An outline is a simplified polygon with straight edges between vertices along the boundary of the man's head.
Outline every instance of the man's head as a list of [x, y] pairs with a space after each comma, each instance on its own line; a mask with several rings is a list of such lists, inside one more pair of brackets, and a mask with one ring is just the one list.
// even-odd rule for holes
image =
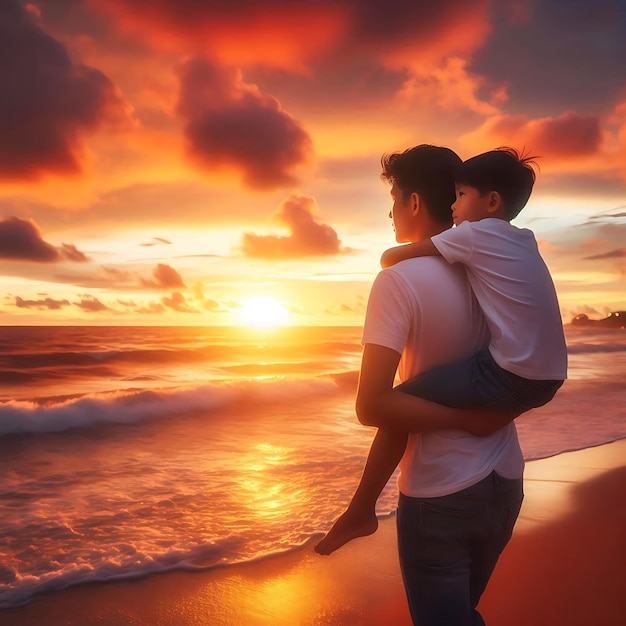
[[452, 208], [455, 224], [466, 220], [474, 221], [488, 217], [498, 217], [509, 221], [516, 217], [526, 204], [531, 194], [536, 176], [533, 166], [536, 165], [532, 157], [523, 157], [516, 149], [503, 147], [472, 157], [463, 163], [456, 181], [456, 200]]
[[[407, 227], [412, 218], [411, 211], [415, 212], [413, 216], [418, 215], [418, 211], [423, 211], [420, 217], [426, 218], [442, 229], [452, 225], [451, 206], [455, 199], [454, 184], [458, 178], [462, 161], [453, 151], [447, 148], [423, 144], [402, 152], [384, 155], [381, 160], [382, 169], [381, 178], [392, 184], [392, 196], [394, 200], [394, 208], [392, 214], [396, 231], [396, 237], [399, 242], [412, 240], [412, 235], [399, 221], [403, 220]], [[402, 216], [397, 209], [398, 205], [402, 205]]]

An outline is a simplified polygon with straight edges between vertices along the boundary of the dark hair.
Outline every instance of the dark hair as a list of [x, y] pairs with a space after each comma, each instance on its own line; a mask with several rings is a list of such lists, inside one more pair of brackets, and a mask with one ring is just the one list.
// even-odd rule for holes
[[507, 147], [501, 147], [494, 150], [478, 155], [467, 160], [462, 164], [459, 177], [455, 182], [465, 184], [478, 190], [481, 195], [494, 191], [498, 192], [502, 199], [505, 215], [508, 221], [516, 217], [526, 204], [531, 194], [536, 177], [534, 167], [538, 167], [534, 160], [536, 157], [524, 156], [514, 149]]
[[386, 154], [382, 156], [381, 161], [382, 168], [381, 179], [395, 184], [401, 191], [405, 201], [415, 191], [423, 200], [430, 216], [437, 222], [452, 225], [451, 206], [455, 199], [455, 190], [454, 185], [459, 176], [459, 172], [462, 162], [456, 153], [448, 148], [423, 144], [398, 153]]

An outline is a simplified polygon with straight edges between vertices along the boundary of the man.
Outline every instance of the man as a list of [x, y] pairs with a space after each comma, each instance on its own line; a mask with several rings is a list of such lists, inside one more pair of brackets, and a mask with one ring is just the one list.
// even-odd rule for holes
[[[464, 411], [432, 404], [431, 419], [441, 416], [442, 430], [431, 430], [415, 417], [423, 411], [425, 401], [392, 389], [397, 368], [402, 381], [443, 364], [458, 362], [485, 347], [489, 339], [486, 325], [460, 264], [450, 265], [440, 257], [411, 258], [380, 272], [371, 289], [363, 335], [364, 348], [356, 403], [357, 415], [363, 424], [410, 433], [400, 467], [397, 523], [399, 556], [409, 606], [414, 622], [420, 626], [457, 626], [485, 624], [476, 608], [499, 556], [510, 537], [522, 502], [523, 459], [511, 415], [495, 416], [489, 420], [488, 435], [479, 437], [468, 433], [472, 418], [478, 419], [479, 411]], [[423, 145], [384, 157], [382, 177], [392, 184], [393, 207], [390, 214], [398, 243], [417, 241], [434, 236], [451, 226], [455, 176], [461, 161], [450, 149]]]

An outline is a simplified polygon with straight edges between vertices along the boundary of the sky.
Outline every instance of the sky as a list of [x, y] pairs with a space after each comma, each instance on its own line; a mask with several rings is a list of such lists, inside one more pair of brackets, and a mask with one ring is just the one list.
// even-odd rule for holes
[[230, 325], [278, 318], [288, 324], [360, 325], [382, 251], [395, 243], [391, 226], [389, 186], [380, 180], [380, 155], [427, 143], [450, 147], [464, 159], [505, 144], [539, 157], [539, 174], [531, 200], [514, 223], [533, 230], [555, 282], [565, 323], [580, 312], [595, 318], [626, 307], [626, 0], [441, 0], [437, 2], [353, 0], [231, 0], [227, 2], [190, 0], [138, 2], [131, 0], [1, 0], [0, 5], [0, 325]]

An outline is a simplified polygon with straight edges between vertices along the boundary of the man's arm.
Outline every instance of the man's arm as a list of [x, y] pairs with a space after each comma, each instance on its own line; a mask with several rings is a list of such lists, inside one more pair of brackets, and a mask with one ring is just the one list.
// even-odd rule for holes
[[440, 256], [440, 254], [430, 238], [400, 246], [396, 246], [386, 250], [381, 257], [381, 267], [386, 268], [391, 266], [401, 261], [411, 258], [426, 256]]
[[424, 432], [446, 429], [461, 429], [476, 435], [489, 435], [507, 425], [517, 414], [506, 413], [476, 409], [461, 409], [449, 407], [394, 390], [393, 386], [395, 375], [401, 355], [393, 349], [374, 344], [365, 344], [362, 360], [356, 402], [356, 411], [360, 422], [365, 425], [411, 432]]

